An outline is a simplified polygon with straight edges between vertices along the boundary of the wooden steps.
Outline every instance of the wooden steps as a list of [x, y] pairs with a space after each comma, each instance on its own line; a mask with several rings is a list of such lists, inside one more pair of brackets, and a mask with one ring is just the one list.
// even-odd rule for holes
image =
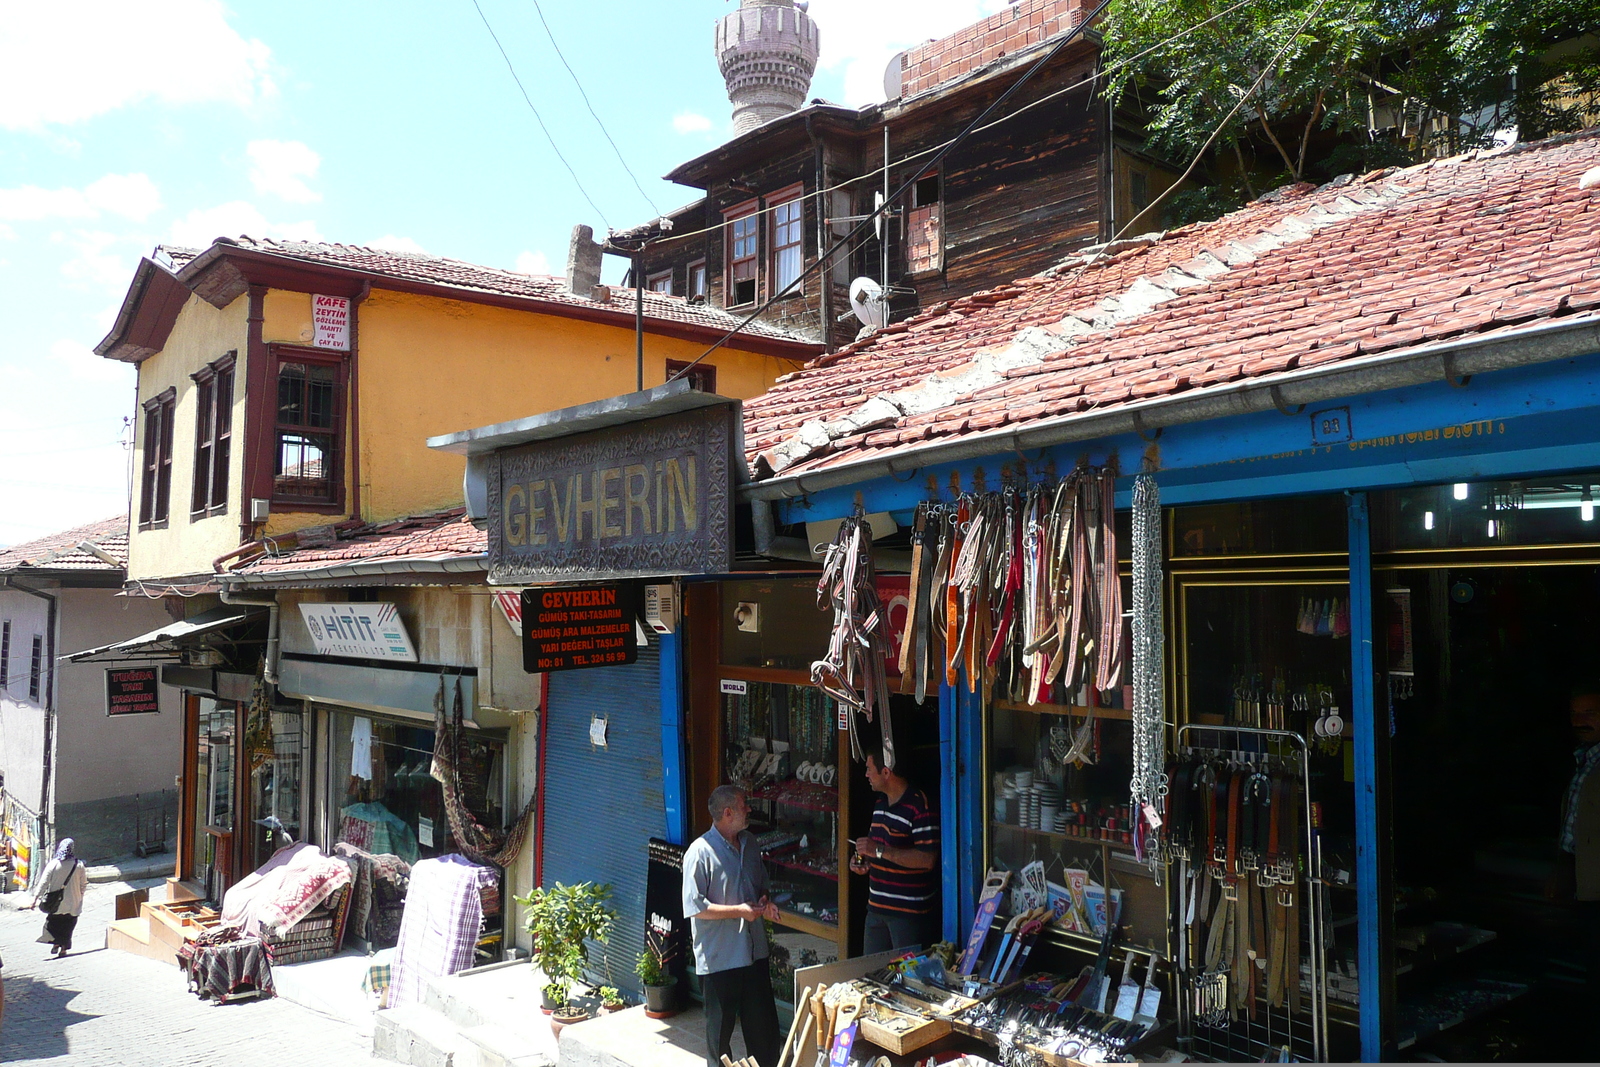
[[201, 904], [199, 895], [182, 883], [169, 878], [167, 886], [168, 900], [138, 903], [138, 916], [114, 920], [107, 928], [106, 947], [176, 965], [179, 951], [187, 940], [194, 938], [217, 921], [217, 912]]

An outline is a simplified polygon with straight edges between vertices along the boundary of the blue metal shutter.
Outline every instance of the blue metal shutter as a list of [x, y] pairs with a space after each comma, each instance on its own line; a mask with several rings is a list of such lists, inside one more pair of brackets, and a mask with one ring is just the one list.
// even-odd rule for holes
[[[637, 991], [640, 987], [633, 968], [643, 950], [649, 839], [662, 836], [666, 824], [663, 791], [659, 649], [655, 643], [639, 650], [636, 664], [557, 673], [549, 675], [543, 870], [545, 885], [591, 881], [611, 884], [617, 920], [605, 950], [610, 975], [605, 975], [598, 945], [590, 952], [607, 984]], [[607, 745], [603, 748], [590, 745], [590, 721], [596, 715], [608, 719]]]

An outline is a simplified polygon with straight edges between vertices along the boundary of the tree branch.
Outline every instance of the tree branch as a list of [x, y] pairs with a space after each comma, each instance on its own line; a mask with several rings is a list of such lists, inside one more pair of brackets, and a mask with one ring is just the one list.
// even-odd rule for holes
[[1267, 136], [1279, 153], [1292, 177], [1295, 181], [1300, 181], [1300, 174], [1291, 158], [1283, 145], [1272, 129], [1263, 106], [1257, 103], [1255, 107], [1259, 120]]
[[1302, 135], [1299, 154], [1299, 171], [1296, 176], [1304, 172], [1306, 157], [1311, 136], [1318, 118], [1322, 109], [1326, 88], [1319, 89], [1315, 98], [1310, 118]]

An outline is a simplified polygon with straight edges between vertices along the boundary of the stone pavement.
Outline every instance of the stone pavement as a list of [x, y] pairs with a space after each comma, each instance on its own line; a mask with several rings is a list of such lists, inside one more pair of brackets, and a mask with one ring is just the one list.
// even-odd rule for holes
[[0, 1026], [0, 1063], [94, 1067], [320, 1067], [372, 1063], [370, 1040], [348, 1024], [279, 999], [216, 1006], [186, 992], [182, 973], [170, 965], [103, 948], [105, 929], [112, 917], [116, 893], [159, 882], [92, 884], [74, 938], [74, 952], [64, 959], [50, 960], [48, 946], [34, 943], [44, 921], [37, 911], [18, 909], [31, 898], [22, 893], [0, 894], [0, 956], [4, 961], [4, 1016]]

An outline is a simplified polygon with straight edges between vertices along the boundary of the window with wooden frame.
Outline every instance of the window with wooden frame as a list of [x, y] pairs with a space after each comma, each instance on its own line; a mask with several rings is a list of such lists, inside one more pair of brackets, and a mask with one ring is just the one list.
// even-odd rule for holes
[[646, 289], [650, 291], [671, 295], [672, 289], [673, 271], [667, 270], [651, 274], [646, 276]]
[[30, 662], [29, 687], [28, 691], [30, 700], [40, 702], [41, 698], [44, 663], [42, 635], [33, 635]]
[[702, 259], [691, 263], [687, 266], [686, 287], [686, 298], [692, 302], [697, 301], [704, 302], [708, 294], [706, 261]]
[[771, 206], [772, 293], [779, 293], [800, 278], [803, 268], [803, 237], [804, 201], [798, 188], [773, 197], [776, 202]]
[[0, 690], [6, 689], [9, 684], [9, 668], [12, 625], [10, 620], [4, 620], [0, 625]]
[[335, 510], [342, 503], [341, 449], [346, 365], [342, 357], [303, 349], [273, 346], [276, 387], [273, 502], [291, 506], [298, 505], [324, 510]]
[[758, 294], [759, 234], [759, 216], [752, 206], [744, 214], [727, 219], [727, 291], [724, 304], [731, 307], [755, 303]]
[[944, 265], [944, 246], [942, 226], [942, 193], [940, 177], [936, 172], [920, 177], [912, 188], [910, 209], [907, 214], [907, 230], [906, 251], [908, 272], [914, 274], [942, 270]]
[[230, 352], [194, 375], [197, 393], [197, 419], [191, 505], [191, 519], [223, 513], [227, 508], [231, 441], [231, 429], [236, 353]]
[[176, 388], [170, 387], [143, 404], [144, 424], [139, 522], [141, 528], [157, 528], [166, 526], [169, 517], [172, 461], [173, 419], [175, 411]]
[[687, 369], [683, 376], [690, 384], [691, 390], [716, 394], [716, 369], [714, 365], [703, 362], [691, 366], [689, 361], [669, 360], [665, 362], [666, 376], [668, 380]]

